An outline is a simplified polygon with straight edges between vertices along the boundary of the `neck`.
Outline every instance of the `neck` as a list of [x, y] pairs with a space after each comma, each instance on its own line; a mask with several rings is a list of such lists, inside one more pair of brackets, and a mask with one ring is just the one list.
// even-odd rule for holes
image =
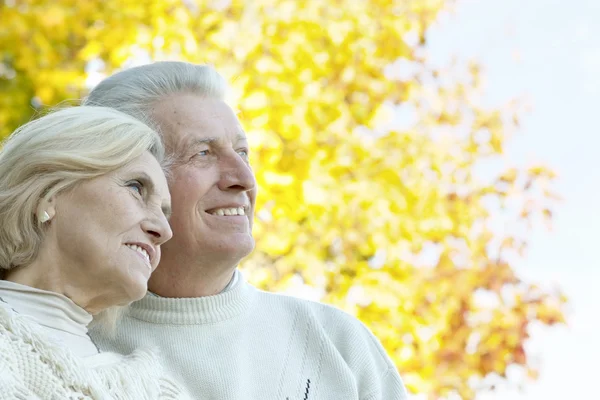
[[187, 268], [180, 265], [166, 265], [161, 263], [151, 276], [148, 287], [150, 291], [162, 297], [179, 298], [188, 298], [212, 296], [222, 292], [231, 280], [236, 269], [235, 265], [222, 268], [216, 268], [213, 266], [193, 266], [193, 268]]
[[99, 294], [92, 288], [84, 288], [72, 284], [72, 279], [64, 279], [59, 270], [50, 268], [43, 268], [39, 266], [34, 262], [33, 264], [12, 269], [6, 272], [3, 279], [9, 281], [39, 289], [64, 295], [65, 296], [92, 315], [96, 314], [114, 305], [114, 300], [108, 305], [106, 299], [111, 297]]

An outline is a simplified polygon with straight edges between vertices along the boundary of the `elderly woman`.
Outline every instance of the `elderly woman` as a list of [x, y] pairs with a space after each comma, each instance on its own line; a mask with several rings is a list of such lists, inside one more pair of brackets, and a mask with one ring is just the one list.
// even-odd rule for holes
[[100, 352], [87, 333], [87, 327], [95, 315], [142, 298], [146, 293], [148, 279], [160, 260], [160, 246], [172, 236], [168, 221], [170, 210], [170, 196], [161, 164], [164, 152], [159, 135], [139, 121], [111, 109], [99, 107], [76, 107], [55, 112], [24, 125], [8, 138], [0, 154], [0, 307], [0, 399], [188, 399], [176, 382], [165, 376], [155, 355], [149, 350], [139, 350], [128, 356]]

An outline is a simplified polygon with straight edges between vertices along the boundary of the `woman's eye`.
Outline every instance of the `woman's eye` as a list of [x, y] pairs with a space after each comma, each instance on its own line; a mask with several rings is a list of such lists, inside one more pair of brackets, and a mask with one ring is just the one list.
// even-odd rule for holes
[[141, 195], [143, 194], [143, 184], [140, 182], [136, 180], [137, 181], [132, 181], [127, 184], [128, 187], [137, 192]]
[[205, 156], [209, 154], [209, 150], [202, 150], [198, 152], [197, 151], [196, 155], [203, 156]]
[[249, 157], [249, 153], [248, 150], [243, 149], [238, 151], [238, 154], [244, 158], [248, 158]]

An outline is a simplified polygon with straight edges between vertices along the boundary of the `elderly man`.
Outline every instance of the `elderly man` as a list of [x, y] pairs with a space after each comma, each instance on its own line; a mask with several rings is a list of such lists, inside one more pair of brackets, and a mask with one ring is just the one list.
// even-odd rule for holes
[[160, 265], [151, 277], [147, 297], [129, 307], [113, 333], [98, 327], [91, 335], [100, 348], [127, 353], [139, 346], [159, 346], [166, 365], [198, 399], [246, 399], [307, 400], [329, 399], [394, 400], [407, 398], [400, 375], [379, 342], [368, 329], [355, 318], [331, 306], [261, 291], [248, 284], [236, 268], [239, 262], [253, 250], [252, 226], [256, 195], [256, 181], [250, 165], [247, 138], [234, 112], [224, 101], [226, 84], [223, 78], [210, 67], [178, 62], [161, 62], [122, 71], [104, 80], [91, 92], [83, 105], [102, 105], [116, 108], [137, 118], [156, 128], [162, 135], [173, 162], [169, 179], [173, 211], [170, 221], [174, 237], [164, 245]]

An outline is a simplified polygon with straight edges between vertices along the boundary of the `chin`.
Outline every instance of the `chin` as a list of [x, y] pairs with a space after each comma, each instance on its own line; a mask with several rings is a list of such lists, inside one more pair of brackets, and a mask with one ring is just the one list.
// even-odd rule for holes
[[127, 297], [122, 305], [127, 305], [131, 303], [141, 299], [146, 295], [148, 288], [147, 282], [144, 282], [143, 286], [139, 283], [134, 283], [128, 288]]
[[239, 237], [231, 238], [228, 242], [228, 246], [216, 246], [214, 254], [217, 258], [224, 260], [226, 259], [231, 261], [231, 263], [236, 265], [244, 258], [251, 254], [255, 246], [255, 240], [250, 236], [247, 235], [241, 238]]
[[252, 236], [248, 236], [243, 240], [241, 240], [237, 242], [236, 250], [239, 255], [240, 253], [240, 257], [243, 258], [251, 254], [255, 247], [255, 241], [253, 237]]

